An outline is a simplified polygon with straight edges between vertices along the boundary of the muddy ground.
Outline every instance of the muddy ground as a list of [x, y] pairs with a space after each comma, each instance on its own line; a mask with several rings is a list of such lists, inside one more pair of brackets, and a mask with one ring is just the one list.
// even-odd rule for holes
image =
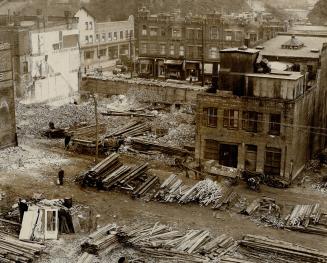
[[[110, 223], [116, 223], [120, 225], [135, 223], [154, 223], [158, 221], [175, 226], [180, 229], [208, 229], [214, 234], [224, 233], [232, 236], [237, 239], [246, 234], [257, 234], [300, 244], [308, 247], [317, 248], [323, 251], [327, 251], [327, 238], [321, 236], [276, 229], [257, 224], [245, 216], [228, 211], [214, 211], [209, 207], [201, 207], [196, 204], [181, 205], [168, 203], [149, 202], [139, 199], [133, 199], [127, 194], [120, 192], [104, 192], [89, 188], [82, 188], [74, 182], [75, 177], [93, 165], [95, 159], [91, 156], [80, 155], [64, 150], [63, 142], [41, 139], [25, 138], [21, 143], [21, 147], [26, 150], [26, 156], [22, 157], [20, 169], [8, 169], [9, 165], [17, 166], [17, 160], [8, 159], [7, 169], [1, 169], [1, 191], [7, 195], [1, 201], [2, 212], [19, 197], [30, 198], [36, 193], [40, 194], [49, 199], [62, 198], [71, 196], [75, 202], [92, 208], [94, 215], [99, 214], [99, 225]], [[259, 193], [251, 191], [242, 182], [234, 188], [238, 193], [250, 201], [260, 196], [266, 196], [276, 198], [277, 203], [281, 204], [284, 212], [289, 211], [294, 204], [309, 204], [319, 202], [325, 211], [327, 211], [327, 195], [309, 187], [305, 187], [295, 185], [288, 189], [277, 189], [263, 186]], [[74, 262], [78, 251], [80, 241], [87, 236], [87, 233], [75, 235], [62, 235], [58, 241], [52, 242], [52, 248], [48, 257], [40, 262]], [[150, 162], [151, 172], [164, 178], [173, 173], [181, 173], [181, 171], [155, 160]], [[36, 157], [47, 156], [52, 159], [57, 158], [56, 162], [48, 166], [42, 162], [36, 166], [24, 164], [24, 158], [27, 158], [32, 149]], [[65, 171], [65, 184], [61, 186], [56, 186], [57, 174], [61, 166]], [[121, 157], [125, 162], [136, 163], [141, 162], [140, 157], [134, 157], [126, 155]], [[191, 179], [183, 178], [187, 181]]]

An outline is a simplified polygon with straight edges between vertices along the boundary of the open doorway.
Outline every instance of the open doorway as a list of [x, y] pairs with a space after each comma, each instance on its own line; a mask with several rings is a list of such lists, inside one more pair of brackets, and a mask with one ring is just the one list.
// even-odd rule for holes
[[226, 144], [220, 144], [219, 147], [219, 163], [224, 166], [230, 167], [237, 168], [238, 162], [238, 145]]

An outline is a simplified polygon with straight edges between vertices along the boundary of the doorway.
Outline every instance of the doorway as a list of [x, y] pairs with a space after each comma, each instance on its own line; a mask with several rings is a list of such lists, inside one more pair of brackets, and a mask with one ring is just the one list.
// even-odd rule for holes
[[251, 171], [254, 172], [256, 171], [257, 161], [257, 146], [255, 145], [246, 145], [245, 158], [245, 170]]
[[237, 168], [238, 162], [238, 145], [226, 144], [220, 144], [219, 147], [219, 163], [224, 166], [230, 167]]

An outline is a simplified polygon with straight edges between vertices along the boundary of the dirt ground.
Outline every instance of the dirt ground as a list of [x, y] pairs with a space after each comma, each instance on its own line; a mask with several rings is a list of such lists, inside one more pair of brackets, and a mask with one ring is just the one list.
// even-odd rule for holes
[[[182, 230], [189, 229], [208, 229], [214, 234], [227, 234], [236, 238], [240, 238], [245, 234], [257, 234], [300, 244], [309, 247], [315, 248], [319, 247], [321, 251], [327, 251], [327, 238], [322, 236], [306, 234], [292, 231], [280, 230], [256, 224], [247, 217], [230, 211], [214, 211], [209, 207], [201, 207], [196, 204], [181, 205], [168, 203], [148, 202], [138, 199], [133, 199], [121, 192], [104, 192], [89, 188], [82, 188], [74, 182], [76, 176], [93, 165], [94, 160], [92, 156], [79, 155], [64, 150], [63, 142], [58, 141], [50, 142], [44, 139], [30, 139], [24, 139], [22, 147], [26, 149], [32, 149], [40, 152], [42, 156], [57, 156], [59, 162], [49, 166], [43, 164], [39, 166], [15, 170], [1, 169], [0, 190], [7, 194], [1, 202], [1, 207], [7, 206], [19, 197], [30, 198], [36, 193], [41, 194], [48, 199], [62, 198], [71, 196], [74, 202], [91, 207], [95, 214], [100, 214], [99, 224], [116, 223], [120, 225], [147, 222], [152, 223], [159, 222], [172, 225]], [[284, 212], [290, 210], [293, 204], [309, 204], [319, 202], [324, 210], [327, 211], [327, 195], [313, 189], [294, 186], [288, 189], [277, 189], [263, 186], [259, 193], [251, 191], [242, 183], [234, 188], [241, 195], [250, 201], [260, 196], [266, 196], [276, 198], [277, 203], [282, 205]], [[45, 260], [40, 262], [74, 262], [80, 241], [87, 234], [83, 235], [77, 235], [63, 236], [56, 242], [48, 257], [54, 259], [51, 261]], [[159, 161], [150, 162], [151, 171], [162, 178], [166, 177], [173, 173], [181, 172], [174, 168], [164, 165]], [[65, 184], [61, 186], [56, 186], [57, 173], [61, 166], [65, 171]], [[133, 163], [140, 162], [139, 158], [134, 158], [130, 156], [123, 156], [124, 161]], [[70, 244], [64, 248], [69, 249], [69, 253], [64, 250], [62, 254], [58, 253], [58, 248], [66, 242]]]

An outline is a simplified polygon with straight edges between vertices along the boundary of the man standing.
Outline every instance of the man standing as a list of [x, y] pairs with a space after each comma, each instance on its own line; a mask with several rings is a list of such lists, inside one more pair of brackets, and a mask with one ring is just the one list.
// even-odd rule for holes
[[59, 185], [63, 185], [64, 179], [64, 171], [65, 170], [61, 169], [60, 170], [58, 173], [58, 181]]
[[21, 200], [19, 197], [18, 208], [19, 206], [20, 219], [20, 223], [22, 223], [25, 210], [26, 211], [28, 211], [28, 205], [26, 201], [27, 200]]

